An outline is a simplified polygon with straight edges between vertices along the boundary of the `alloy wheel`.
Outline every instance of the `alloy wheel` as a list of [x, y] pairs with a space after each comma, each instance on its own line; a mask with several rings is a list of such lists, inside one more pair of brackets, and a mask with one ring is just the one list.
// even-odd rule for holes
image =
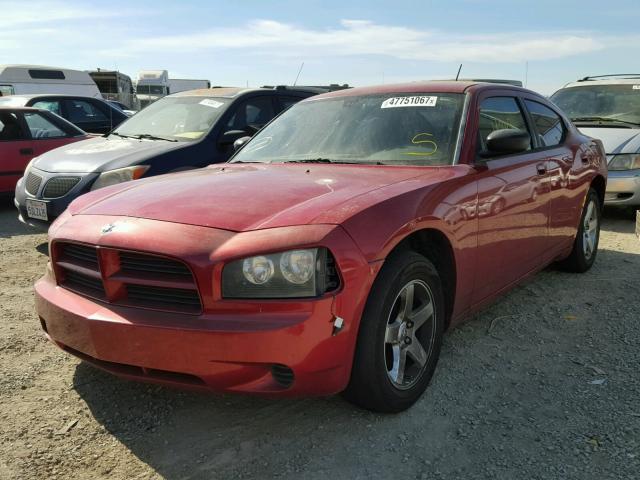
[[596, 248], [598, 236], [598, 221], [599, 223], [597, 207], [594, 201], [590, 199], [583, 223], [583, 252], [586, 260], [589, 260], [593, 255]]
[[385, 332], [384, 347], [385, 361], [388, 377], [394, 387], [403, 390], [411, 388], [421, 377], [432, 351], [435, 337], [435, 323], [434, 300], [432, 292], [426, 283], [420, 280], [413, 280], [406, 284], [396, 296], [389, 315]]

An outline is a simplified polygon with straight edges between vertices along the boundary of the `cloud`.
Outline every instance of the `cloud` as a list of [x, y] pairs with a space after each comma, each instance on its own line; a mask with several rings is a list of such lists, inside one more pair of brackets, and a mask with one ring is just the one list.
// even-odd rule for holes
[[87, 5], [81, 5], [75, 6], [67, 3], [55, 1], [31, 1], [27, 2], [23, 1], [2, 1], [2, 12], [0, 15], [0, 29], [6, 29], [20, 27], [27, 25], [48, 23], [53, 26], [57, 22], [80, 19], [112, 17], [120, 15], [122, 13], [106, 10], [96, 9]]
[[185, 34], [156, 36], [132, 39], [115, 49], [105, 50], [101, 53], [121, 55], [123, 51], [130, 55], [153, 51], [188, 53], [226, 49], [278, 56], [303, 58], [318, 57], [366, 55], [387, 56], [402, 60], [452, 62], [522, 62], [526, 60], [546, 60], [596, 51], [605, 48], [605, 44], [588, 33], [556, 32], [509, 33], [492, 35], [460, 35], [434, 30], [420, 30], [403, 26], [383, 25], [365, 20], [341, 20], [339, 27], [322, 29], [309, 29], [272, 20], [253, 20], [241, 27], [231, 28], [219, 28]]

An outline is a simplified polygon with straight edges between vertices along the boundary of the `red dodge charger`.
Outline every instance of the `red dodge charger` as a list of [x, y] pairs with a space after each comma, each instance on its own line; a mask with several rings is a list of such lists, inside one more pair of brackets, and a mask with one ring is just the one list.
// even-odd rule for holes
[[427, 82], [344, 90], [314, 97], [296, 104], [241, 147], [230, 163], [112, 186], [79, 197], [49, 230], [51, 259], [45, 276], [36, 283], [36, 303], [44, 331], [57, 346], [89, 363], [123, 377], [174, 385], [275, 395], [325, 395], [342, 392], [359, 406], [390, 413], [406, 409], [420, 397], [433, 375], [444, 332], [528, 276], [555, 261], [570, 271], [585, 272], [596, 258], [607, 171], [601, 143], [579, 133], [558, 108], [537, 93], [511, 86], [468, 82]]

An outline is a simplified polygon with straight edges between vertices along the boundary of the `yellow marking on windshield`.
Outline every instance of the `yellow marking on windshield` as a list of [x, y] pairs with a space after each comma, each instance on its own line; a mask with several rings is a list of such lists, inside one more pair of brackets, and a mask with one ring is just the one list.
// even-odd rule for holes
[[200, 137], [205, 133], [203, 132], [199, 132], [195, 131], [193, 132], [185, 132], [174, 134], [175, 137], [182, 137], [186, 138], [195, 139]]
[[422, 152], [403, 152], [404, 155], [423, 156], [429, 156], [435, 154], [438, 148], [437, 143], [434, 141], [426, 137], [433, 137], [433, 135], [425, 132], [426, 133], [419, 133], [414, 136], [411, 141], [412, 144], [426, 147], [426, 144], [431, 144], [433, 149], [432, 151]]

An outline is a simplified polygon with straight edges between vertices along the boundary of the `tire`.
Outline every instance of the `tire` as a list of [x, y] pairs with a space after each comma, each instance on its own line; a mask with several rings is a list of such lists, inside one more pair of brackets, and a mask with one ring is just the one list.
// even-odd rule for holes
[[560, 264], [562, 268], [570, 272], [581, 273], [588, 271], [591, 267], [596, 259], [599, 240], [601, 220], [602, 216], [602, 208], [599, 197], [596, 191], [591, 188], [587, 194], [582, 212], [578, 229], [571, 254], [564, 260]]
[[[385, 413], [393, 413], [405, 410], [415, 403], [428, 386], [439, 358], [444, 327], [445, 308], [440, 278], [433, 264], [424, 257], [412, 251], [404, 251], [392, 255], [385, 262], [370, 292], [364, 311], [360, 326], [350, 381], [343, 395], [350, 401], [369, 410]], [[413, 291], [411, 308], [406, 308], [409, 291]], [[400, 367], [404, 355], [404, 367]]]

